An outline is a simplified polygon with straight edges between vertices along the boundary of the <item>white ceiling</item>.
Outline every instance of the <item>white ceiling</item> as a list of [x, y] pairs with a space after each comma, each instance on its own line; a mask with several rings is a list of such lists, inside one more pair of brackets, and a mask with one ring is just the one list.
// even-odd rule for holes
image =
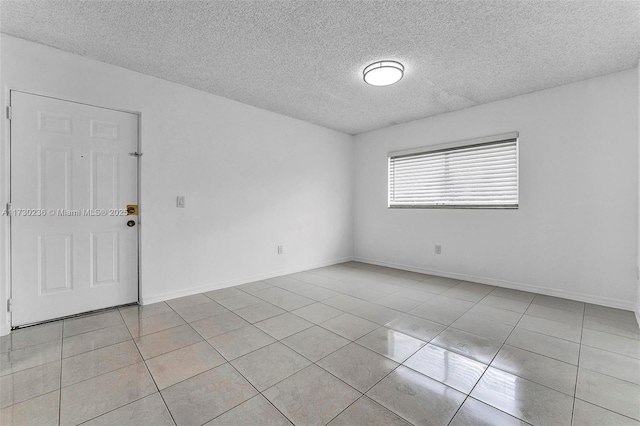
[[[128, 1], [1, 1], [0, 6], [2, 32], [185, 85], [350, 134], [354, 134], [631, 68], [637, 65], [640, 54], [640, 1], [352, 1]], [[372, 61], [387, 59], [403, 62], [406, 69], [405, 78], [393, 86], [378, 88], [363, 83], [361, 70]]]

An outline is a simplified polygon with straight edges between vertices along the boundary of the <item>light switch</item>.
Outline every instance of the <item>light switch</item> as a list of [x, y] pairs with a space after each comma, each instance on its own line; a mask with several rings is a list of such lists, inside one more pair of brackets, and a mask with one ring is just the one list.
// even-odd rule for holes
[[177, 207], [180, 208], [185, 208], [185, 196], [177, 196]]

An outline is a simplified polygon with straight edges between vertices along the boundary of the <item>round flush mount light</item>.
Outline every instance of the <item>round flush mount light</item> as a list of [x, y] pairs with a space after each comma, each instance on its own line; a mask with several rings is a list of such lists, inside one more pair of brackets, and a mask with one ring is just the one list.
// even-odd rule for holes
[[395, 83], [402, 79], [404, 72], [404, 66], [398, 62], [385, 60], [387, 61], [381, 61], [375, 62], [367, 66], [363, 71], [364, 77], [363, 76], [365, 82], [373, 86], [387, 86]]

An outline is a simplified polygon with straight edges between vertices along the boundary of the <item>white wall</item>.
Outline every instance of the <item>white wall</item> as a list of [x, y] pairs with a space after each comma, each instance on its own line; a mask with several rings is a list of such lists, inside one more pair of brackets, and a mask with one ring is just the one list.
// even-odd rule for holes
[[[358, 260], [422, 271], [598, 303], [632, 310], [635, 306], [638, 226], [638, 73], [634, 69], [396, 126], [355, 136], [355, 253]], [[520, 131], [520, 208], [515, 210], [387, 209], [387, 152], [502, 133]], [[434, 255], [434, 244], [442, 244], [442, 255]]]
[[[562, 296], [640, 311], [640, 291], [636, 289], [636, 264], [640, 264], [639, 187], [638, 70], [631, 70], [360, 135], [355, 138], [355, 156], [350, 136], [148, 76], [0, 34], [0, 82], [3, 111], [11, 88], [141, 113], [143, 162], [142, 179], [142, 299], [149, 302], [350, 259], [354, 253], [362, 260]], [[521, 132], [521, 196], [519, 210], [387, 210], [386, 154], [391, 151], [511, 131]], [[8, 219], [0, 218], [0, 301], [3, 307], [8, 295]], [[9, 195], [7, 120], [0, 120], [0, 202], [4, 205]], [[187, 209], [175, 209], [175, 195], [187, 195]], [[7, 315], [0, 307], [0, 334], [7, 333]], [[432, 245], [441, 243], [444, 254], [435, 256]], [[277, 256], [276, 245], [285, 246], [285, 255]]]
[[637, 322], [640, 326], [640, 60], [637, 69], [638, 91], [638, 149], [638, 189], [639, 193], [638, 198], [639, 205], [638, 206], [638, 215], [637, 256], [637, 268], [636, 272], [637, 284], [637, 292], [635, 313]]
[[[162, 80], [8, 36], [1, 35], [0, 81], [6, 106], [8, 89], [17, 89], [97, 105], [141, 113], [142, 152], [141, 199], [141, 250], [142, 298], [145, 303], [283, 274], [350, 259], [352, 255], [352, 179], [353, 145], [351, 136]], [[7, 167], [8, 163], [7, 120], [1, 120], [0, 200], [4, 206], [8, 195]], [[7, 259], [8, 247], [2, 244], [0, 255], [0, 301], [3, 307], [8, 293]], [[6, 241], [8, 222], [5, 216], [0, 224], [0, 241]], [[186, 195], [186, 209], [176, 209], [176, 195]], [[7, 319], [3, 308], [0, 312], [1, 331], [6, 333]], [[277, 255], [277, 245], [284, 245], [284, 255]]]

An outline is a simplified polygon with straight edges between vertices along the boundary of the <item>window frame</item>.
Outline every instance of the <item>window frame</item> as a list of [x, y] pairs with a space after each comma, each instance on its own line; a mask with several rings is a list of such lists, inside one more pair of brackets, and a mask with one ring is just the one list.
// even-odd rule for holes
[[[520, 203], [520, 168], [519, 159], [520, 141], [518, 132], [507, 133], [457, 141], [429, 146], [398, 151], [392, 151], [387, 154], [387, 209], [481, 209], [512, 210], [519, 209]], [[392, 204], [391, 193], [391, 161], [395, 158], [407, 157], [426, 154], [449, 151], [471, 147], [504, 143], [505, 142], [514, 141], [516, 150], [516, 183], [517, 199], [515, 204], [408, 204], [396, 205]]]

